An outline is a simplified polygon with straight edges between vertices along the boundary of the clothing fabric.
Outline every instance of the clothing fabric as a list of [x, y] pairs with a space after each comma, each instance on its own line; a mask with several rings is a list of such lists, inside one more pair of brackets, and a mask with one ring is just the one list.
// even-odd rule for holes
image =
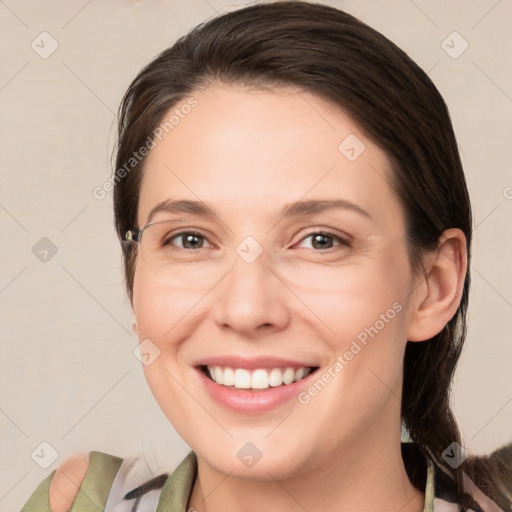
[[[197, 474], [197, 455], [191, 450], [171, 474], [158, 475], [148, 480], [143, 460], [133, 458], [123, 459], [103, 452], [91, 451], [89, 455], [89, 467], [78, 494], [69, 512], [189, 512], [188, 505]], [[413, 468], [416, 475], [423, 473], [425, 500], [423, 512], [456, 512], [455, 491], [449, 479], [428, 459], [422, 456], [417, 447], [412, 443], [402, 443], [402, 455], [408, 473]], [[40, 483], [20, 512], [51, 512], [48, 500], [49, 486], [55, 470]], [[473, 512], [483, 512], [476, 503]], [[418, 465], [423, 458], [424, 472]], [[494, 512], [504, 512], [497, 507]]]

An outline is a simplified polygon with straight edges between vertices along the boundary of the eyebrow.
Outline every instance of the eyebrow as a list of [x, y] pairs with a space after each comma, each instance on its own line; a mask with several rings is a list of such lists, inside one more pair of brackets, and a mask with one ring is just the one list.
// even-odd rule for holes
[[[279, 215], [279, 221], [286, 218], [310, 215], [332, 209], [339, 208], [355, 212], [371, 220], [371, 215], [366, 211], [356, 204], [344, 199], [336, 199], [334, 200], [314, 200], [298, 201], [285, 205]], [[173, 200], [167, 199], [155, 205], [150, 212], [148, 218], [148, 223], [150, 223], [157, 213], [163, 212], [172, 213], [187, 213], [209, 218], [213, 218], [218, 216], [204, 202], [188, 200]]]

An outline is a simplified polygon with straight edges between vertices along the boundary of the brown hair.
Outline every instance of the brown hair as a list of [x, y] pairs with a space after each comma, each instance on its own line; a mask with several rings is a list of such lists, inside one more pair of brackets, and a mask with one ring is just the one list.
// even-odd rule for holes
[[[386, 152], [393, 169], [393, 186], [405, 210], [410, 261], [415, 272], [422, 272], [422, 253], [437, 248], [439, 237], [446, 228], [460, 228], [466, 236], [469, 260], [472, 231], [471, 206], [456, 141], [446, 104], [429, 77], [397, 46], [381, 34], [347, 13], [324, 5], [293, 1], [255, 5], [220, 16], [198, 26], [144, 67], [130, 85], [120, 105], [116, 167], [119, 171], [139, 148], [145, 145], [169, 109], [212, 81], [266, 87], [292, 86], [313, 93], [342, 107], [359, 125], [367, 136]], [[466, 318], [470, 277], [468, 271], [458, 311], [440, 333], [426, 342], [407, 344], [403, 368], [402, 417], [412, 439], [455, 483], [457, 500], [462, 511], [471, 504], [471, 499], [464, 493], [462, 471], [466, 473], [480, 489], [506, 510], [510, 510], [510, 471], [499, 460], [471, 457], [455, 470], [440, 455], [453, 442], [461, 443], [459, 431], [450, 406], [451, 382], [466, 334]], [[144, 158], [121, 179], [115, 179], [114, 206], [116, 230], [122, 241], [127, 230], [137, 227], [137, 213], [140, 184], [144, 163]], [[135, 253], [134, 245], [122, 244], [127, 291], [132, 300]]]

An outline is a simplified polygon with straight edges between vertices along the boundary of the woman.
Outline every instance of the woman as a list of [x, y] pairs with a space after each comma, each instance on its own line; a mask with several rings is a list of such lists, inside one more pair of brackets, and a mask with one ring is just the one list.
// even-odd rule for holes
[[[173, 511], [290, 510], [388, 510], [392, 511], [511, 510], [512, 463], [509, 446], [485, 458], [467, 457], [449, 403], [450, 382], [464, 341], [470, 277], [471, 209], [464, 176], [446, 104], [426, 74], [389, 40], [348, 14], [327, 6], [294, 2], [251, 6], [213, 19], [189, 33], [144, 68], [130, 85], [120, 108], [114, 199], [116, 229], [122, 242], [127, 290], [133, 307], [146, 378], [159, 405], [192, 451], [170, 477], [159, 475], [136, 487], [130, 477], [134, 462], [97, 452], [71, 459], [41, 483], [23, 510], [130, 510]], [[402, 425], [413, 442], [401, 443]]]

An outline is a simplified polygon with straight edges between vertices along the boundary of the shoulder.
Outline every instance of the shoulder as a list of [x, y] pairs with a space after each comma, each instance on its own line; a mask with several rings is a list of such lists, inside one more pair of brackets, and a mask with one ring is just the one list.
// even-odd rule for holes
[[97, 505], [105, 507], [112, 485], [116, 478], [124, 459], [106, 453], [94, 451], [88, 453], [78, 453], [68, 458], [55, 470], [43, 480], [33, 492], [20, 512], [61, 512], [89, 510], [91, 498]]
[[[130, 512], [136, 510], [156, 510], [163, 489], [168, 480], [169, 474], [155, 467], [156, 463], [148, 461], [145, 455], [125, 458], [121, 458], [104, 452], [92, 451], [88, 453], [77, 453], [64, 461], [37, 486], [20, 512], [81, 512], [101, 510], [108, 512]], [[181, 464], [181, 477], [170, 486], [171, 498], [176, 490], [192, 484], [195, 466], [190, 464], [190, 454], [187, 458], [188, 464]]]
[[71, 507], [77, 495], [85, 477], [89, 466], [89, 455], [86, 453], [80, 453], [72, 456], [62, 463], [57, 469], [49, 485], [48, 496], [49, 505], [52, 512], [67, 512]]

